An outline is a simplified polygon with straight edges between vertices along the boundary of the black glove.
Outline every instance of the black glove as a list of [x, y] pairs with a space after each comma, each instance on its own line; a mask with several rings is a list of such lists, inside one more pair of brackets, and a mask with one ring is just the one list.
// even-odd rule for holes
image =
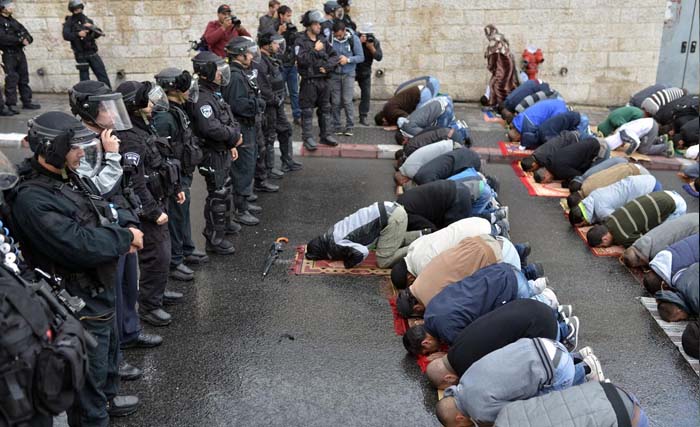
[[46, 148], [43, 151], [43, 155], [46, 162], [47, 163], [59, 169], [63, 169], [65, 165], [66, 156], [71, 149], [71, 141], [74, 135], [73, 129], [67, 129], [54, 138], [52, 142], [47, 144]]

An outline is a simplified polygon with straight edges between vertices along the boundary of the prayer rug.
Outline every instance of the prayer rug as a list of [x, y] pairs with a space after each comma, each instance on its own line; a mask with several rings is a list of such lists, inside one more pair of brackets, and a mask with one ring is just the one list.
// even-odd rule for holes
[[518, 144], [506, 143], [508, 142], [500, 141], [498, 143], [501, 153], [504, 157], [511, 157], [522, 158], [527, 157], [533, 154], [534, 150], [522, 150]]
[[297, 246], [294, 261], [291, 266], [290, 271], [297, 275], [347, 275], [370, 276], [390, 276], [391, 269], [384, 269], [377, 267], [376, 260], [376, 255], [374, 251], [370, 251], [369, 256], [360, 264], [352, 268], [345, 268], [342, 261], [319, 260], [315, 261], [306, 259], [305, 256], [306, 245], [301, 246]]
[[[595, 256], [604, 257], [616, 257], [620, 258], [624, 252], [624, 247], [620, 246], [613, 246], [606, 248], [593, 248], [588, 245], [586, 234], [591, 227], [592, 226], [581, 227], [575, 228], [577, 234], [584, 242]], [[569, 211], [566, 199], [562, 198], [560, 201], [560, 205], [564, 212], [564, 216], [568, 219], [568, 215]], [[629, 270], [638, 281], [639, 279], [635, 275], [635, 271]]]
[[493, 110], [488, 108], [486, 108], [482, 109], [482, 110], [484, 121], [490, 123], [497, 123], [501, 124], [506, 123], [504, 122], [506, 121], [496, 114]]
[[688, 321], [676, 322], [666, 322], [662, 320], [658, 312], [655, 298], [647, 297], [640, 297], [640, 302], [649, 312], [656, 322], [662, 329], [664, 333], [668, 336], [680, 352], [684, 358], [690, 365], [697, 375], [700, 376], [700, 362], [686, 354], [683, 349], [681, 340], [683, 331], [684, 331]]
[[546, 184], [542, 184], [536, 183], [532, 173], [526, 172], [521, 168], [519, 161], [513, 161], [511, 165], [516, 175], [526, 188], [530, 196], [545, 197], [553, 197], [560, 198], [568, 196], [570, 193], [568, 188], [561, 188], [561, 181], [556, 181]]

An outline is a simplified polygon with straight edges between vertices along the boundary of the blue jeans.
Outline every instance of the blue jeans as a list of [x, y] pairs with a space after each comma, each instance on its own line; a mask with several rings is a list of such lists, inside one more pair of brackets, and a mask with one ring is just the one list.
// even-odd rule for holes
[[[569, 388], [573, 385], [578, 385], [585, 381], [585, 373], [582, 380], [577, 377], [577, 369], [574, 365], [573, 358], [563, 345], [557, 341], [555, 344], [561, 352], [561, 356], [558, 363], [554, 368], [554, 373], [551, 385], [545, 387], [541, 390], [540, 395]], [[584, 372], [582, 362], [576, 366], [580, 366], [580, 371]], [[581, 382], [576, 382], [578, 380]]]
[[538, 294], [537, 290], [534, 286], [532, 280], [528, 280], [523, 272], [519, 271], [515, 271], [518, 283], [518, 287], [517, 298], [524, 299], [536, 296]]
[[286, 83], [289, 94], [293, 118], [298, 119], [301, 117], [301, 110], [299, 104], [299, 77], [297, 68], [294, 64], [293, 66], [283, 66], [281, 69], [283, 77]]

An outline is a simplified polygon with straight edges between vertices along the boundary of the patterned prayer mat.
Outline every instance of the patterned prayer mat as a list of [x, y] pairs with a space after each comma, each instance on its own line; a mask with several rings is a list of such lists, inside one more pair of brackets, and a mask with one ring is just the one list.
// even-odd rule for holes
[[640, 297], [640, 303], [644, 306], [664, 332], [671, 340], [680, 352], [684, 358], [690, 365], [698, 376], [700, 376], [700, 361], [689, 356], [683, 351], [681, 340], [683, 331], [688, 323], [688, 321], [668, 323], [662, 320], [658, 313], [656, 299], [649, 297]]
[[[577, 234], [589, 248], [593, 255], [601, 257], [616, 257], [620, 258], [624, 252], [624, 247], [620, 246], [613, 246], [606, 248], [593, 248], [588, 245], [586, 234], [591, 227], [591, 226], [577, 227], [575, 230]], [[560, 205], [563, 210], [564, 216], [568, 219], [568, 214], [569, 210], [565, 197], [560, 200]], [[635, 271], [629, 270], [637, 280]]]
[[374, 251], [370, 251], [369, 255], [361, 264], [349, 269], [345, 268], [342, 261], [317, 260], [319, 261], [306, 260], [305, 256], [306, 245], [296, 246], [296, 252], [294, 261], [289, 271], [297, 275], [347, 275], [370, 276], [390, 276], [391, 269], [384, 269], [377, 267], [376, 260], [376, 255]]
[[504, 157], [513, 157], [522, 158], [530, 156], [535, 150], [521, 150], [518, 144], [514, 144], [505, 142], [503, 141], [498, 142], [501, 153]]
[[513, 161], [511, 165], [516, 175], [526, 188], [530, 196], [545, 197], [554, 197], [558, 198], [567, 197], [570, 193], [568, 188], [561, 188], [561, 181], [556, 181], [546, 184], [542, 184], [536, 183], [532, 173], [525, 172], [521, 167], [519, 161]]

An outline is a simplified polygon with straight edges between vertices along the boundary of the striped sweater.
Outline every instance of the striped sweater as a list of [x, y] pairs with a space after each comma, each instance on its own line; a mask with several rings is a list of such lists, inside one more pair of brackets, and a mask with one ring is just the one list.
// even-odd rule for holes
[[649, 114], [653, 115], [663, 106], [670, 102], [680, 98], [685, 95], [683, 89], [677, 88], [668, 88], [657, 91], [642, 102], [641, 109], [648, 112]]
[[613, 237], [614, 244], [629, 247], [640, 237], [661, 223], [676, 210], [676, 206], [674, 198], [666, 192], [662, 191], [658, 191], [634, 199], [615, 211], [606, 219], [605, 224]]

